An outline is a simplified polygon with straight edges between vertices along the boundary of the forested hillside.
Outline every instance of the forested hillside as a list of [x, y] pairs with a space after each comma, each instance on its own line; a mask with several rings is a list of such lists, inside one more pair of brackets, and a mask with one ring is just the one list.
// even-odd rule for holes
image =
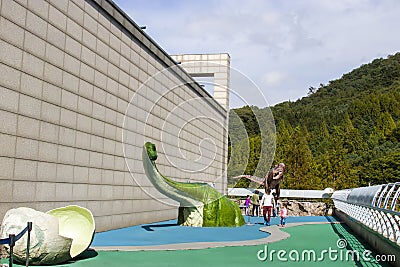
[[[271, 107], [276, 127], [276, 149], [273, 163], [284, 162], [287, 168], [283, 187], [297, 189], [323, 189], [329, 187], [339, 189], [400, 181], [400, 52], [385, 59], [376, 59], [325, 85], [321, 84], [319, 88], [310, 87], [308, 96], [293, 102], [285, 102]], [[240, 159], [241, 150], [236, 147], [230, 148], [231, 155], [228, 171], [228, 178], [240, 174], [239, 169], [245, 169], [244, 173], [253, 175], [260, 157], [262, 127], [258, 127], [257, 118], [270, 114], [269, 108], [261, 109], [246, 106], [242, 108], [231, 110], [231, 117], [234, 112], [242, 119], [248, 133], [248, 140], [241, 140], [249, 143], [250, 158], [247, 166], [240, 166], [247, 163]], [[229, 131], [238, 127], [237, 121], [232, 120]], [[241, 181], [238, 186], [245, 186], [246, 182]], [[267, 172], [267, 167], [261, 172]]]

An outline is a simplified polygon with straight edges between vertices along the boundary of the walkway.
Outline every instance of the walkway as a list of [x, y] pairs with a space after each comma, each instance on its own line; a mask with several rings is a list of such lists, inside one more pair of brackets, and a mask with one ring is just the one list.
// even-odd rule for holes
[[[309, 224], [283, 228], [282, 231], [291, 237], [280, 241], [252, 246], [242, 246], [226, 247], [192, 250], [154, 251], [97, 251], [91, 250], [86, 253], [85, 258], [68, 264], [57, 266], [83, 267], [114, 266], [119, 267], [144, 266], [155, 266], [159, 267], [168, 266], [187, 267], [240, 266], [325, 266], [388, 266], [386, 265], [380, 265], [372, 258], [373, 261], [365, 261], [361, 256], [360, 261], [346, 260], [346, 252], [355, 250], [361, 255], [364, 250], [372, 249], [360, 240], [344, 225], [336, 223], [329, 224], [325, 223], [323, 224]], [[313, 250], [316, 256], [315, 261], [312, 257], [303, 261], [300, 257], [305, 250], [309, 251]], [[342, 249], [338, 248], [337, 242], [342, 239], [346, 240], [348, 246]], [[325, 250], [335, 250], [332, 256], [336, 256], [338, 259], [331, 259], [327, 253], [321, 253]], [[278, 259], [277, 252], [270, 254], [273, 250], [277, 251], [281, 250], [285, 251], [286, 255], [281, 255], [281, 260]], [[277, 228], [275, 225], [271, 227], [264, 227], [269, 229]], [[266, 251], [268, 256], [266, 259], [264, 251]], [[299, 257], [296, 261], [296, 253], [298, 253]], [[288, 257], [291, 255], [292, 259]]]
[[[136, 226], [99, 233], [97, 233], [91, 246], [97, 251], [101, 250], [116, 251], [165, 250], [200, 249], [218, 247], [259, 245], [281, 240], [290, 237], [286, 233], [281, 231], [277, 226], [279, 222], [279, 218], [271, 218], [271, 227], [263, 227], [263, 217], [246, 217], [247, 224], [242, 227], [182, 227], [176, 224], [176, 220], [164, 222]], [[289, 217], [287, 220], [292, 222], [288, 226], [301, 224], [314, 223], [329, 223], [336, 220], [332, 217], [320, 216], [303, 216], [301, 217]]]

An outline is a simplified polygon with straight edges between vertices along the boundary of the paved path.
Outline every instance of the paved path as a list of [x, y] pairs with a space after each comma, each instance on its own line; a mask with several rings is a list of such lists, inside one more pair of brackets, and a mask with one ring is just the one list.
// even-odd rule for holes
[[[284, 267], [288, 266], [299, 267], [318, 267], [322, 266], [327, 267], [334, 267], [387, 266], [374, 261], [366, 261], [362, 259], [358, 261], [347, 260], [338, 258], [334, 260], [330, 259], [327, 254], [323, 254], [323, 251], [331, 248], [345, 255], [346, 251], [356, 250], [361, 253], [366, 249], [372, 249], [355, 235], [351, 231], [345, 224], [335, 223], [314, 224], [312, 223], [302, 223], [302, 225], [297, 224], [293, 224], [284, 228], [273, 227], [261, 227], [272, 232], [269, 240], [270, 243], [252, 246], [235, 246], [204, 249], [164, 251], [163, 250], [153, 251], [98, 251], [90, 250], [85, 255], [80, 258], [65, 264], [57, 265], [57, 267], [99, 267], [103, 266], [130, 267], [134, 266], [147, 267], [219, 267], [223, 266], [236, 267], [250, 266], [255, 267]], [[289, 255], [296, 256], [289, 253], [292, 251], [297, 251], [301, 254], [303, 250], [314, 250], [319, 260], [302, 260], [290, 259]], [[291, 237], [280, 241], [272, 242], [273, 238], [270, 238], [276, 236], [273, 231], [281, 231], [286, 233]], [[343, 240], [347, 241], [347, 247], [339, 250], [337, 244], [338, 240]], [[278, 259], [277, 251], [286, 251], [285, 260]], [[258, 258], [261, 250], [261, 256], [266, 256], [262, 253], [268, 250], [268, 258], [261, 260]], [[25, 266], [16, 264], [15, 266]], [[271, 255], [274, 250], [275, 254]]]
[[[282, 228], [276, 225], [262, 227], [258, 230], [270, 234], [268, 237], [259, 239], [242, 241], [216, 242], [196, 242], [188, 243], [166, 244], [162, 245], [142, 246], [97, 246], [91, 248], [97, 251], [136, 251], [159, 250], [184, 250], [201, 249], [221, 247], [246, 246], [260, 245], [274, 242], [286, 239], [290, 237], [290, 234], [281, 230]], [[285, 228], [287, 228], [304, 225], [315, 224], [322, 224], [341, 223], [339, 222], [298, 222], [296, 223], [288, 223]]]

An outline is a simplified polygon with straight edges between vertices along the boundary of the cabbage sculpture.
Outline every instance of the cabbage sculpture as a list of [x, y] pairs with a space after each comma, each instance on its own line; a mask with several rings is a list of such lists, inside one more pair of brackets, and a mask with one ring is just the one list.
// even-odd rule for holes
[[[26, 226], [28, 221], [32, 221], [32, 227], [30, 245], [30, 264], [35, 265], [44, 265], [59, 264], [67, 261], [79, 255], [89, 247], [92, 241], [95, 229], [95, 224], [93, 216], [91, 212], [85, 208], [78, 206], [73, 205], [51, 210], [46, 213], [41, 212], [30, 208], [22, 207], [10, 210], [6, 213], [1, 226], [0, 238], [7, 238], [9, 234], [17, 234], [23, 230]], [[16, 242], [14, 249], [14, 259], [18, 262], [25, 262], [27, 235], [25, 234], [20, 240]]]

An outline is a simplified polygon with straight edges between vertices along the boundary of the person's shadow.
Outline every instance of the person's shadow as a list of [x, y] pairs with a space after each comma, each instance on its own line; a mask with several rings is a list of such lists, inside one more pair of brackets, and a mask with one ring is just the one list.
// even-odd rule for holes
[[178, 224], [174, 223], [176, 224], [160, 224], [146, 225], [140, 226], [147, 231], [153, 231], [155, 230], [151, 228], [160, 228], [165, 227], [178, 226]]

